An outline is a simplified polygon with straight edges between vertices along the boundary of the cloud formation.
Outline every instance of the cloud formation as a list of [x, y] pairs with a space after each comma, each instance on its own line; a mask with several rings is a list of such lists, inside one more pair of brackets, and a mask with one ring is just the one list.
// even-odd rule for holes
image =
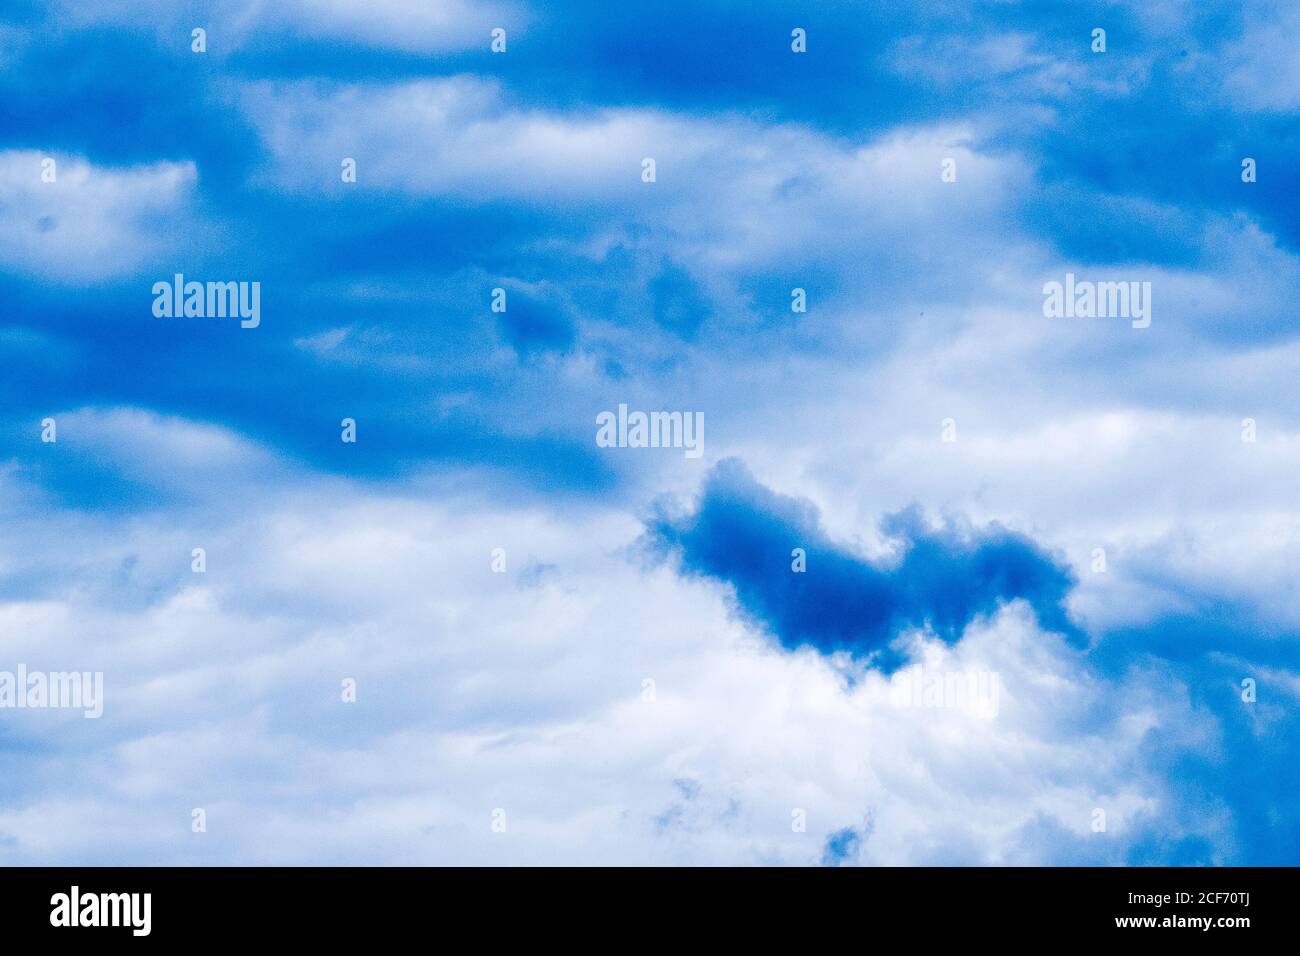
[[[0, 29], [0, 622], [7, 662], [106, 671], [105, 717], [0, 712], [0, 858], [6, 862], [997, 863], [1296, 863], [1300, 661], [1297, 366], [1300, 226], [1286, 11], [1176, 2], [1114, 3], [1095, 11], [1010, 3], [825, 3], [799, 10], [808, 52], [793, 52], [786, 3], [573, 3], [85, 2], [6, 5]], [[260, 327], [152, 316], [150, 284], [174, 275], [262, 283]], [[596, 445], [594, 416], [622, 405], [702, 414], [709, 436], [702, 458]], [[1066, 275], [1151, 282], [1152, 325], [1044, 317], [1041, 289]], [[924, 676], [998, 678], [996, 718], [939, 692], [928, 706]], [[1106, 54], [1089, 49], [1098, 16], [1109, 30]], [[188, 829], [195, 806], [209, 809], [207, 834]], [[508, 29], [509, 52], [490, 51], [495, 26]]]
[[175, 220], [189, 201], [197, 176], [193, 162], [161, 162], [125, 169], [99, 168], [80, 157], [13, 149], [0, 151], [0, 264], [63, 282], [94, 281], [124, 273], [133, 275], [143, 264], [161, 262], [166, 251], [174, 250], [182, 233]]

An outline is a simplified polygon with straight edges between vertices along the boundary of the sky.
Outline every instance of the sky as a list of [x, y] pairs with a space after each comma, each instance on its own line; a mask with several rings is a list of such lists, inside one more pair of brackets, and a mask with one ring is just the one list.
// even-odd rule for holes
[[[4, 864], [1249, 865], [1300, 863], [1300, 511], [1300, 335], [1299, 51], [1300, 8], [1285, 2], [588, 2], [346, 0], [8, 0], [0, 14], [0, 856]], [[3, 677], [23, 672], [102, 674], [102, 711], [12, 704]], [[178, 277], [257, 290], [257, 315], [172, 314], [155, 288]], [[1051, 286], [1121, 283], [1150, 324], [1117, 307], [1051, 313]], [[630, 423], [655, 411], [699, 427], [643, 448]]]

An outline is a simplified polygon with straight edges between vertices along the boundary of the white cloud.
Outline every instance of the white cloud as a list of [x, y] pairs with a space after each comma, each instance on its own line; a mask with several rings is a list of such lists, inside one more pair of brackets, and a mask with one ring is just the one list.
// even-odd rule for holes
[[75, 458], [84, 456], [109, 467], [124, 478], [174, 490], [188, 488], [210, 492], [216, 483], [248, 483], [254, 476], [260, 481], [269, 481], [286, 471], [274, 452], [220, 426], [199, 423], [138, 408], [120, 407], [103, 409], [90, 407], [55, 415], [60, 445], [57, 451]]
[[1267, 112], [1291, 112], [1300, 106], [1300, 51], [1293, 40], [1300, 28], [1300, 11], [1291, 4], [1264, 3], [1252, 6], [1244, 11], [1245, 28], [1243, 36], [1224, 50], [1228, 62], [1222, 92], [1230, 104]]
[[[504, 509], [477, 498], [429, 502], [327, 486], [258, 493], [245, 485], [223, 516], [208, 508], [200, 526], [182, 512], [103, 526], [73, 516], [7, 527], [8, 542], [42, 564], [80, 553], [44, 600], [0, 604], [8, 661], [106, 672], [106, 711], [98, 722], [31, 710], [9, 723], [31, 771], [0, 813], [0, 854], [9, 861], [435, 862], [816, 863], [827, 833], [871, 819], [863, 863], [1014, 862], [1049, 851], [1024, 836], [1042, 821], [1095, 843], [1097, 858], [1114, 861], [1161, 798], [1161, 784], [1142, 772], [1139, 746], [1147, 730], [1185, 722], [1176, 700], [1102, 682], [1055, 638], [1036, 631], [1022, 607], [975, 627], [955, 649], [917, 636], [926, 668], [1000, 675], [999, 714], [985, 721], [960, 710], [901, 707], [896, 690], [876, 672], [856, 673], [809, 651], [786, 653], [732, 619], [717, 587], [638, 566], [625, 552], [639, 525], [618, 513], [558, 514], [532, 507]], [[210, 571], [200, 577], [188, 569], [190, 544], [206, 545]], [[80, 779], [81, 799], [41, 785], [51, 779]], [[358, 679], [358, 703], [339, 702], [341, 678]], [[1090, 834], [1091, 812], [1108, 809], [1109, 835]], [[491, 548], [507, 548], [508, 574], [490, 572]], [[189, 832], [193, 807], [208, 810], [209, 833]], [[111, 594], [91, 582], [128, 567]], [[491, 833], [490, 813], [505, 808], [507, 833]], [[796, 807], [807, 812], [807, 833], [790, 828]], [[646, 678], [655, 681], [655, 701], [642, 699]]]
[[[980, 151], [970, 128], [959, 125], [899, 129], [865, 142], [845, 142], [797, 125], [768, 126], [740, 116], [687, 117], [656, 109], [614, 109], [565, 114], [512, 104], [494, 81], [461, 76], [396, 84], [255, 83], [242, 88], [239, 99], [270, 153], [270, 164], [258, 174], [261, 184], [311, 194], [379, 193], [393, 203], [409, 197], [436, 197], [469, 206], [511, 201], [555, 211], [589, 227], [574, 239], [557, 238], [558, 248], [587, 263], [599, 263], [614, 246], [681, 263], [714, 296], [734, 303], [732, 322], [744, 323], [749, 295], [740, 288], [745, 277], [815, 268], [834, 275], [836, 301], [874, 301], [916, 274], [944, 275], [946, 286], [987, 281], [971, 258], [979, 253], [1010, 261], [1023, 257], [1024, 238], [997, 225], [1029, 170], [1018, 155]], [[357, 159], [357, 183], [342, 183], [339, 164], [346, 157]], [[941, 162], [956, 161], [958, 183], [941, 181]], [[656, 182], [642, 182], [642, 160], [655, 159]], [[854, 339], [877, 333], [854, 321]], [[924, 238], [935, 233], [950, 238], [951, 246]], [[814, 288], [818, 308], [828, 308], [827, 298]], [[628, 334], [612, 328], [603, 331], [624, 342]]]
[[[609, 109], [569, 114], [512, 105], [496, 82], [469, 75], [386, 85], [258, 82], [243, 87], [240, 101], [273, 155], [269, 178], [289, 188], [314, 191], [328, 185], [342, 193], [354, 187], [340, 183], [339, 164], [344, 156], [358, 159], [358, 188], [410, 194], [458, 195], [469, 203], [509, 198], [538, 202], [612, 200], [652, 215], [653, 204], [706, 195], [723, 201], [723, 209], [694, 208], [710, 222], [727, 217], [730, 203], [741, 198], [820, 203], [823, 188], [833, 193], [825, 205], [852, 203], [835, 221], [864, 212], [901, 219], [961, 194], [939, 183], [940, 159], [953, 155], [976, 189], [956, 209], [991, 208], [1006, 194], [998, 179], [1015, 173], [1015, 163], [972, 153], [970, 131], [961, 127], [905, 129], [869, 144], [843, 144], [798, 126], [764, 126], [740, 117], [690, 118], [650, 108]], [[642, 159], [656, 159], [657, 183], [641, 182]], [[795, 225], [777, 209], [770, 218]]]
[[[198, 175], [192, 163], [163, 162], [121, 169], [93, 165], [84, 159], [59, 153], [47, 154], [31, 150], [0, 151], [0, 262], [59, 281], [95, 280], [133, 271], [160, 258], [183, 230], [186, 206]], [[43, 160], [53, 158], [56, 164], [54, 182], [42, 181]]]

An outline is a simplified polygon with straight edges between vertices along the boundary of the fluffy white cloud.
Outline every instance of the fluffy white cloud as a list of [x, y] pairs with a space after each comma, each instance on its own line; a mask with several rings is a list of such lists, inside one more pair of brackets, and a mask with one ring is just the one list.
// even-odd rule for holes
[[[94, 280], [129, 272], [157, 259], [172, 248], [177, 237], [185, 232], [186, 205], [198, 177], [193, 163], [163, 162], [121, 169], [93, 165], [85, 159], [56, 152], [47, 154], [31, 150], [0, 151], [0, 263], [60, 281]], [[46, 182], [44, 160], [54, 159], [53, 180]]]
[[[997, 716], [979, 716], [964, 707], [910, 707], [909, 671], [887, 678], [810, 652], [787, 653], [731, 618], [721, 589], [640, 564], [632, 547], [640, 525], [625, 514], [599, 509], [564, 514], [534, 505], [506, 508], [477, 496], [433, 502], [314, 482], [280, 490], [225, 473], [229, 486], [200, 511], [139, 515], [125, 526], [37, 505], [5, 524], [5, 554], [18, 549], [37, 567], [61, 567], [42, 598], [0, 603], [0, 624], [7, 636], [5, 666], [106, 671], [106, 706], [99, 721], [51, 711], [7, 712], [8, 731], [27, 748], [24, 780], [0, 813], [0, 856], [11, 862], [649, 862], [817, 863], [827, 834], [848, 826], [868, 829], [860, 862], [1025, 862], [1052, 851], [1025, 833], [1049, 825], [1055, 838], [1083, 841], [1087, 857], [1118, 862], [1128, 841], [1162, 805], [1161, 783], [1142, 773], [1139, 749], [1147, 730], [1188, 724], [1178, 693], [1103, 682], [1053, 636], [1040, 633], [1020, 606], [975, 626], [955, 649], [915, 634], [917, 658], [930, 673], [998, 674]], [[142, 422], [196, 469], [250, 455], [206, 428]], [[190, 809], [208, 811], [208, 833], [190, 833]], [[208, 573], [190, 571], [192, 546], [207, 548]], [[358, 702], [340, 702], [340, 680], [357, 679]], [[507, 573], [489, 570], [494, 547], [506, 548]], [[1108, 834], [1090, 832], [1096, 807], [1107, 810]], [[489, 829], [495, 808], [506, 810], [506, 833]], [[793, 811], [806, 811], [807, 832], [792, 829]], [[75, 793], [43, 782], [78, 780]]]
[[[990, 157], [973, 152], [970, 130], [958, 127], [901, 130], [870, 144], [845, 144], [799, 126], [765, 126], [740, 117], [690, 118], [654, 109], [608, 109], [578, 114], [531, 109], [512, 104], [495, 81], [469, 76], [394, 84], [255, 83], [241, 90], [241, 103], [272, 154], [268, 180], [293, 190], [374, 190], [394, 194], [452, 196], [470, 204], [509, 199], [538, 203], [613, 203], [690, 237], [727, 227], [732, 246], [717, 242], [712, 256], [739, 255], [750, 261], [767, 246], [766, 260], [808, 240], [816, 230], [839, 231], [858, 219], [902, 233], [903, 226], [941, 217], [951, 223], [994, 208], [1008, 195], [1005, 183], [1023, 173], [1014, 156]], [[941, 159], [954, 157], [969, 190], [945, 189], [939, 177]], [[339, 174], [342, 157], [358, 159], [358, 183], [344, 186]], [[642, 160], [656, 160], [656, 183], [642, 183]], [[760, 218], [750, 206], [761, 202], [765, 207]]]

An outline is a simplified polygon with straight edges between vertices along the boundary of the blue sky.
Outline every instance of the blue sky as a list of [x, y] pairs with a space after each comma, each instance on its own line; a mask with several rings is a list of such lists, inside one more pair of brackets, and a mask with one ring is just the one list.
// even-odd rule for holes
[[[1300, 198], [1291, 165], [1300, 143], [1300, 20], [1292, 4], [1042, 2], [533, 4], [506, 0], [210, 2], [17, 1], [0, 14], [0, 666], [105, 672], [105, 715], [0, 709], [0, 859], [14, 863], [1296, 864], [1300, 641], [1297, 389]], [[152, 286], [179, 273], [192, 280], [260, 282], [262, 321], [154, 316]], [[619, 407], [703, 414], [704, 452], [597, 445], [596, 415]], [[1044, 317], [1044, 283], [1079, 280], [1151, 283], [1151, 320]], [[912, 675], [997, 675], [998, 712], [903, 704]]]

